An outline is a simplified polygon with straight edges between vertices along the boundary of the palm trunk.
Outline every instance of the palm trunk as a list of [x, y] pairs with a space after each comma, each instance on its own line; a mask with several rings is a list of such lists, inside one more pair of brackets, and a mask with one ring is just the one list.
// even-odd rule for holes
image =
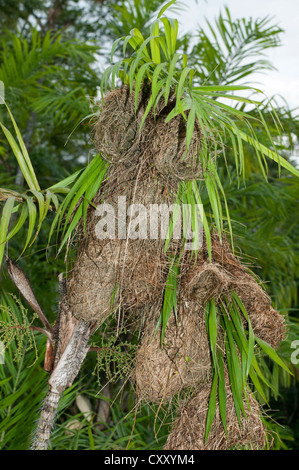
[[82, 363], [88, 351], [88, 342], [91, 332], [91, 326], [89, 322], [83, 321], [76, 321], [71, 337], [55, 368], [50, 377], [49, 382], [49, 388], [43, 404], [41, 414], [39, 419], [35, 436], [31, 449], [34, 450], [45, 450], [48, 448], [51, 431], [56, 417], [60, 399], [65, 389], [71, 386], [80, 369]]

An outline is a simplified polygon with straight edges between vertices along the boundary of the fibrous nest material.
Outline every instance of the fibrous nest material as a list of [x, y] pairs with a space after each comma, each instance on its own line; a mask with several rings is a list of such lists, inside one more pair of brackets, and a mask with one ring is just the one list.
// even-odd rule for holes
[[174, 423], [173, 428], [167, 439], [164, 450], [264, 450], [266, 441], [266, 432], [261, 419], [261, 410], [259, 405], [251, 392], [247, 393], [248, 398], [244, 400], [244, 406], [246, 418], [241, 413], [241, 424], [239, 425], [234, 406], [233, 397], [227, 382], [226, 387], [227, 400], [226, 401], [226, 412], [227, 436], [225, 432], [221, 419], [218, 404], [216, 407], [216, 411], [212, 427], [205, 443], [205, 438], [208, 404], [209, 406], [210, 386], [204, 386], [199, 389], [194, 397], [182, 404], [177, 418]]
[[139, 308], [152, 302], [162, 295], [166, 275], [164, 271], [164, 260], [158, 248], [159, 242], [151, 243], [147, 240], [99, 240], [91, 232], [80, 246], [75, 264], [70, 274], [67, 287], [68, 300], [71, 306], [74, 316], [81, 319], [96, 321], [100, 324], [114, 311], [120, 306], [125, 309]]
[[[98, 225], [100, 218], [94, 209], [90, 210], [87, 219], [86, 230], [79, 245], [78, 252], [75, 264], [69, 275], [67, 286], [67, 293], [68, 301], [76, 318], [80, 319], [96, 321], [100, 324], [114, 311], [119, 307], [128, 310], [134, 308], [140, 308], [151, 304], [162, 296], [168, 271], [167, 270], [168, 259], [163, 250], [164, 241], [160, 239], [151, 239], [147, 235], [144, 240], [138, 237], [141, 223], [146, 224], [146, 220], [142, 219], [137, 228], [129, 222], [135, 219], [135, 213], [125, 219], [126, 230], [132, 230], [129, 238], [119, 238], [119, 231], [120, 215], [118, 205], [118, 194], [126, 197], [125, 208], [126, 215], [131, 204], [143, 204], [144, 209], [148, 211], [151, 204], [155, 204], [159, 199], [165, 203], [172, 197], [164, 193], [157, 180], [137, 180], [124, 184], [125, 172], [120, 172], [116, 179], [116, 193], [110, 193], [111, 185], [105, 186], [98, 198], [108, 193], [105, 202], [114, 212], [112, 216], [112, 223], [115, 227], [115, 238], [107, 238], [99, 236]], [[121, 183], [123, 191], [118, 193]], [[138, 236], [134, 238], [135, 228]]]
[[[76, 317], [101, 323], [119, 306], [125, 310], [150, 306], [162, 299], [169, 266], [169, 261], [164, 252], [164, 242], [160, 236], [156, 239], [151, 238], [149, 220], [140, 220], [139, 229], [146, 230], [146, 239], [140, 239], [138, 233], [135, 240], [127, 232], [124, 238], [118, 234], [119, 218], [118, 207], [119, 197], [125, 197], [126, 211], [132, 205], [142, 205], [149, 215], [151, 205], [172, 205], [175, 201], [181, 179], [200, 177], [202, 169], [199, 157], [201, 146], [201, 131], [196, 122], [189, 149], [186, 149], [186, 126], [182, 116], [177, 116], [166, 123], [165, 119], [175, 104], [175, 97], [171, 95], [167, 106], [161, 100], [155, 110], [149, 113], [141, 129], [140, 124], [149, 99], [149, 94], [145, 87], [139, 96], [135, 113], [135, 95], [126, 86], [107, 94], [101, 104], [101, 111], [94, 126], [94, 139], [97, 149], [105, 159], [111, 162], [106, 178], [94, 200], [95, 204], [104, 202], [115, 210], [115, 239], [99, 239], [96, 232], [99, 218], [93, 207], [89, 208], [86, 232], [82, 237], [75, 266], [70, 273], [67, 290], [69, 303]], [[180, 288], [190, 300], [197, 302], [201, 307], [214, 296], [218, 297], [234, 289], [240, 296], [251, 316], [252, 323], [255, 331], [271, 344], [277, 346], [282, 336], [282, 321], [278, 313], [270, 307], [267, 296], [231, 253], [229, 247], [214, 238], [212, 263], [208, 262], [204, 247], [199, 253], [197, 265], [188, 259], [182, 267]], [[128, 216], [125, 223], [130, 227]]]
[[196, 387], [200, 383], [210, 380], [211, 366], [209, 351], [209, 347], [205, 324], [202, 312], [198, 312], [195, 303], [185, 301], [178, 311], [177, 321], [173, 315], [168, 322], [162, 348], [159, 332], [155, 334], [156, 327], [160, 310], [155, 308], [151, 316], [147, 320], [140, 347], [136, 355], [135, 370], [136, 392], [139, 400], [143, 399], [153, 402], [160, 402], [167, 401], [187, 387]]

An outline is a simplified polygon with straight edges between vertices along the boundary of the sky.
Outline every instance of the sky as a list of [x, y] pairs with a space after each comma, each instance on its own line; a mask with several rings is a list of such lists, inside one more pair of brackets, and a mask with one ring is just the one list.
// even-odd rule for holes
[[186, 9], [179, 14], [181, 26], [180, 25], [180, 32], [195, 31], [198, 24], [203, 25], [205, 16], [212, 23], [214, 18], [218, 16], [220, 11], [224, 11], [224, 5], [229, 8], [232, 18], [248, 17], [261, 18], [268, 16], [273, 17], [274, 24], [278, 24], [285, 32], [282, 35], [282, 46], [273, 50], [267, 50], [267, 58], [273, 63], [277, 69], [276, 71], [269, 71], [264, 74], [258, 74], [252, 75], [250, 79], [253, 86], [258, 84], [268, 97], [275, 95], [282, 95], [291, 109], [298, 108], [297, 113], [295, 115], [299, 113], [299, 0], [205, 0], [183, 0]]

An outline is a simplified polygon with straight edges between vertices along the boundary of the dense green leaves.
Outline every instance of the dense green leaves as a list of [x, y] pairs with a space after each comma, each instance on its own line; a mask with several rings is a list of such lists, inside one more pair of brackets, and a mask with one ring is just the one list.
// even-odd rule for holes
[[[16, 34], [10, 36], [11, 41], [5, 43], [1, 54], [0, 73], [0, 79], [5, 85], [6, 100], [11, 104], [16, 98], [20, 101], [25, 102], [30, 109], [40, 114], [49, 115], [49, 111], [54, 116], [58, 124], [62, 123], [66, 118], [73, 122], [81, 117], [88, 111], [88, 103], [84, 86], [84, 82], [93, 80], [97, 77], [89, 66], [94, 60], [93, 54], [98, 50], [95, 46], [90, 46], [75, 40], [65, 40], [60, 34], [52, 35], [49, 30], [44, 37], [37, 30], [33, 30], [30, 40]], [[79, 74], [64, 70], [61, 66], [63, 61], [73, 63], [79, 73], [82, 62], [85, 64], [85, 70], [82, 69], [82, 78]], [[31, 100], [26, 100], [26, 96], [30, 96]]]
[[163, 303], [162, 311], [160, 316], [156, 328], [156, 332], [161, 324], [161, 347], [163, 347], [163, 343], [168, 322], [173, 313], [177, 319], [177, 282], [179, 271], [179, 259], [173, 259], [171, 262], [167, 279], [165, 289]]
[[[30, 330], [34, 319], [28, 319], [28, 313], [18, 299], [8, 295], [0, 296], [0, 323], [1, 337], [5, 342], [5, 364], [0, 364], [0, 395], [1, 399], [0, 412], [0, 449], [5, 450], [27, 450], [30, 445], [37, 418], [37, 411], [40, 407], [46, 393], [45, 386], [47, 375], [42, 366], [45, 346], [45, 341], [42, 335]], [[60, 413], [73, 401], [80, 387], [78, 382], [72, 387], [68, 389], [61, 404]]]

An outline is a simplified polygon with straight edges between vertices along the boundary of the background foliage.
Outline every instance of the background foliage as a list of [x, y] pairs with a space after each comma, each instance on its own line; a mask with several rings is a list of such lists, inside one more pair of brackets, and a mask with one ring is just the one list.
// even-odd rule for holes
[[[128, 35], [136, 26], [146, 38], [150, 33], [148, 23], [165, 2], [158, 0], [123, 0], [115, 1], [87, 0], [83, 2], [64, 0], [11, 2], [0, 0], [1, 19], [0, 78], [5, 84], [6, 100], [12, 110], [42, 187], [49, 187], [84, 167], [94, 154], [87, 125], [82, 119], [93, 111], [93, 103], [99, 93], [104, 66], [110, 61], [109, 51], [115, 39]], [[223, 164], [221, 181], [229, 207], [236, 248], [254, 268], [255, 272], [265, 281], [275, 306], [289, 316], [290, 337], [281, 347], [281, 353], [286, 362], [290, 362], [290, 343], [298, 337], [298, 290], [299, 188], [297, 179], [283, 170], [279, 176], [276, 164], [269, 163], [269, 183], [263, 179], [257, 158], [249, 147], [244, 146], [245, 178], [240, 182], [233, 171], [234, 153], [228, 148], [226, 152], [227, 162]], [[172, 410], [157, 410], [147, 405], [134, 410], [134, 393], [120, 374], [100, 392], [101, 388], [116, 371], [112, 367], [121, 360], [128, 347], [124, 339], [118, 344], [104, 342], [109, 323], [93, 338], [94, 346], [109, 347], [109, 356], [98, 361], [96, 351], [89, 354], [74, 385], [64, 396], [52, 442], [54, 449], [108, 449], [127, 448], [138, 449], [161, 448], [166, 438]], [[275, 64], [270, 64], [262, 54], [268, 48], [279, 47], [283, 32], [271, 19], [232, 19], [227, 9], [220, 13], [215, 23], [201, 24], [190, 45], [191, 33], [177, 38], [182, 53], [188, 52], [190, 64], [196, 71], [195, 77], [199, 84], [220, 86], [250, 83], [250, 75], [257, 70], [271, 70]], [[40, 404], [45, 392], [46, 375], [42, 366], [46, 339], [35, 331], [25, 336], [22, 344], [13, 339], [6, 351], [6, 365], [0, 365], [1, 420], [0, 429], [0, 447], [4, 449], [23, 449], [28, 447]], [[53, 320], [58, 300], [58, 274], [64, 270], [63, 252], [58, 258], [54, 237], [47, 249], [49, 228], [54, 216], [44, 223], [36, 240], [19, 261], [28, 276], [45, 313]], [[273, 410], [268, 425], [276, 430], [275, 448], [296, 448], [298, 440], [298, 382], [271, 363], [264, 361], [263, 372], [276, 391], [267, 397]], [[295, 111], [274, 105], [275, 112], [283, 127], [283, 139], [272, 118], [273, 110], [265, 97], [261, 106], [267, 124], [281, 154], [288, 160], [299, 133], [299, 122]], [[0, 133], [0, 187], [8, 187], [22, 193], [27, 186], [4, 137]], [[1, 321], [8, 321], [13, 315], [24, 325], [23, 310], [7, 292], [15, 292], [3, 268], [1, 272]], [[10, 256], [17, 258], [20, 252], [19, 246], [27, 236], [28, 229], [25, 225], [10, 243]], [[268, 146], [268, 136], [263, 127], [253, 122], [254, 130], [260, 142]], [[0, 120], [12, 131], [6, 108], [0, 105]], [[239, 111], [247, 111], [254, 118], [258, 113], [245, 102], [237, 105]], [[93, 419], [84, 414], [78, 399], [83, 394]], [[203, 202], [208, 215], [211, 210], [209, 194], [203, 194]], [[37, 347], [27, 351], [32, 334]], [[32, 313], [28, 310], [27, 327], [32, 323]], [[108, 412], [104, 413], [106, 403], [112, 404]], [[109, 364], [109, 372], [104, 366], [96, 368], [100, 364]]]

